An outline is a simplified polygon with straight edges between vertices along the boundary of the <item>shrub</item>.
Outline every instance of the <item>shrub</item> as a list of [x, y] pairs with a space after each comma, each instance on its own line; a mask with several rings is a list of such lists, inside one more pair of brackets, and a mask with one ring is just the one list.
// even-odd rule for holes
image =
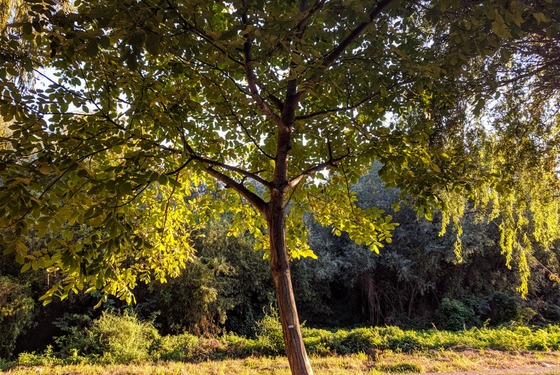
[[265, 354], [273, 355], [285, 353], [285, 346], [281, 324], [279, 320], [278, 312], [274, 309], [271, 309], [271, 311], [263, 317], [260, 321], [256, 323], [257, 340], [257, 344], [260, 350]]
[[390, 349], [397, 352], [411, 353], [417, 351], [422, 350], [423, 347], [415, 331], [405, 331], [402, 336], [389, 338], [387, 341], [387, 343]]
[[423, 371], [421, 366], [417, 364], [406, 362], [403, 362], [395, 364], [387, 364], [376, 366], [379, 371], [390, 373], [420, 373]]
[[19, 353], [17, 360], [17, 365], [30, 367], [37, 366], [50, 366], [60, 364], [63, 362], [54, 355], [53, 349], [51, 345], [48, 345], [42, 354], [30, 353], [25, 352]]
[[328, 330], [322, 329], [311, 328], [303, 327], [302, 332], [304, 343], [309, 353], [312, 353], [318, 355], [330, 355], [334, 350], [334, 333]]
[[449, 330], [457, 331], [480, 325], [480, 320], [472, 307], [458, 300], [452, 300], [444, 297], [436, 312], [436, 321], [439, 327]]
[[239, 336], [234, 333], [230, 333], [228, 334], [224, 334], [221, 338], [221, 340], [225, 345], [227, 349], [225, 354], [229, 357], [234, 358], [238, 358], [245, 357], [256, 354], [259, 348], [257, 340]]
[[89, 329], [90, 329], [93, 323], [91, 318], [87, 315], [83, 314], [63, 314], [63, 318], [56, 319], [52, 324], [66, 334], [54, 338], [54, 341], [60, 349], [60, 355], [67, 357], [73, 355], [76, 353], [86, 353], [89, 349], [88, 347], [92, 345], [92, 340]]
[[7, 277], [0, 276], [0, 358], [11, 358], [18, 337], [30, 327], [32, 323], [34, 312], [34, 303], [27, 286], [19, 284]]
[[343, 331], [338, 331], [335, 336], [335, 351], [340, 354], [345, 354], [363, 352], [369, 352], [373, 349], [377, 348], [381, 343], [382, 341], [377, 329], [373, 328], [356, 328], [349, 332]]
[[126, 313], [115, 315], [105, 311], [100, 317], [92, 322], [90, 327], [80, 330], [72, 329], [69, 335], [58, 338], [58, 342], [63, 344], [63, 352], [68, 353], [77, 351], [105, 363], [136, 363], [149, 359], [150, 350], [160, 337], [158, 332], [151, 323], [139, 321], [136, 316]]
[[7, 370], [12, 366], [13, 366], [13, 362], [6, 359], [0, 358], [0, 372]]
[[555, 305], [548, 304], [544, 309], [542, 313], [543, 317], [548, 320], [551, 321], [556, 322], [560, 322], [560, 307]]
[[522, 311], [517, 299], [515, 296], [502, 292], [495, 292], [490, 298], [488, 302], [489, 306], [489, 313], [484, 317], [490, 319], [490, 323], [494, 325], [515, 321], [520, 319]]
[[157, 342], [151, 355], [157, 359], [175, 361], [186, 361], [192, 358], [196, 350], [199, 346], [199, 341], [198, 337], [187, 333], [184, 333], [179, 335], [169, 335], [161, 337]]

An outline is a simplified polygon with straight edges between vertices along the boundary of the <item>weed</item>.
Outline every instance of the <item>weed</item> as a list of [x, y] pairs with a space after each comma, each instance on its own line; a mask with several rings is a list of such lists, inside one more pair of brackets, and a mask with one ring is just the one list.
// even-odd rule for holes
[[405, 362], [399, 363], [386, 365], [384, 364], [376, 366], [378, 369], [380, 371], [388, 373], [422, 373], [422, 367], [417, 364], [413, 363]]

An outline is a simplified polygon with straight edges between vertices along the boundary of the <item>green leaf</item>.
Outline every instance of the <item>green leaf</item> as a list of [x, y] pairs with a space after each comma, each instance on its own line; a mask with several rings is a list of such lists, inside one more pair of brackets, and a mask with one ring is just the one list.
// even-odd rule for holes
[[508, 39], [512, 37], [511, 33], [509, 31], [506, 26], [506, 25], [502, 16], [497, 13], [496, 14], [495, 20], [492, 24], [492, 31], [501, 38], [506, 38]]
[[86, 52], [87, 56], [91, 57], [95, 57], [95, 56], [98, 52], [99, 48], [98, 41], [97, 39], [90, 39], [86, 45]]
[[547, 23], [551, 21], [550, 20], [544, 13], [532, 13], [532, 16], [536, 19], [539, 24], [543, 23]]
[[149, 32], [151, 33], [147, 33], [146, 43], [145, 45], [148, 52], [153, 55], [158, 55], [160, 50], [160, 36], [157, 34], [153, 33]]

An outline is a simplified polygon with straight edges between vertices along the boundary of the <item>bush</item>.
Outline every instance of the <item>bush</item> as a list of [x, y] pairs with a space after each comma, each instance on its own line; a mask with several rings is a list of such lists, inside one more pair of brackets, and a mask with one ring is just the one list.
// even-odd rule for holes
[[390, 373], [421, 373], [423, 370], [421, 366], [417, 364], [406, 362], [403, 362], [395, 364], [388, 364], [376, 366], [379, 371]]
[[387, 341], [387, 343], [390, 349], [397, 352], [412, 353], [423, 349], [423, 346], [420, 341], [415, 331], [405, 331], [401, 336], [389, 338]]
[[13, 362], [5, 359], [0, 358], [0, 372], [7, 370], [12, 366], [13, 366]]
[[335, 344], [333, 348], [338, 354], [346, 354], [362, 352], [370, 352], [374, 349], [378, 348], [382, 341], [378, 330], [374, 328], [356, 328], [349, 332], [340, 330], [336, 332], [334, 342]]
[[67, 353], [78, 353], [89, 356], [103, 363], [135, 363], [149, 360], [150, 350], [160, 339], [158, 331], [149, 323], [139, 321], [136, 316], [126, 313], [118, 316], [105, 311], [100, 317], [92, 322], [90, 327], [78, 330], [74, 327], [67, 336], [58, 337], [57, 342], [62, 345], [62, 352]]
[[490, 298], [488, 302], [489, 306], [489, 313], [485, 317], [486, 319], [490, 319], [490, 324], [495, 325], [520, 320], [522, 311], [517, 299], [515, 296], [502, 292], [495, 292]]
[[27, 286], [19, 284], [7, 277], [0, 276], [0, 358], [11, 358], [16, 344], [16, 340], [31, 326], [34, 314], [34, 303]]
[[334, 334], [330, 330], [311, 328], [303, 327], [302, 332], [304, 343], [309, 353], [320, 355], [329, 355], [333, 353], [334, 349]]
[[260, 321], [256, 323], [257, 341], [257, 346], [264, 354], [275, 355], [285, 353], [285, 346], [281, 324], [279, 320], [278, 312], [274, 309], [271, 309], [271, 311], [263, 317]]
[[161, 337], [156, 344], [152, 356], [158, 359], [173, 361], [186, 361], [192, 358], [196, 350], [199, 346], [199, 340], [196, 336], [186, 333], [178, 335], [169, 335]]
[[65, 334], [54, 338], [54, 341], [60, 349], [60, 355], [67, 357], [72, 355], [75, 353], [85, 353], [89, 350], [88, 347], [92, 345], [92, 338], [88, 333], [93, 323], [89, 315], [81, 314], [71, 314], [65, 313], [63, 317], [58, 319], [53, 322], [53, 325], [60, 329]]
[[548, 320], [551, 321], [556, 322], [560, 322], [560, 307], [555, 305], [548, 304], [544, 309], [542, 313], [543, 317]]
[[469, 328], [480, 325], [480, 320], [471, 306], [469, 306], [461, 301], [444, 298], [436, 312], [436, 320], [438, 327], [449, 330], [456, 331]]
[[50, 366], [60, 364], [62, 364], [62, 361], [54, 355], [53, 348], [49, 344], [46, 348], [42, 354], [30, 353], [25, 352], [19, 353], [16, 363], [21, 366], [26, 366], [30, 367], [39, 366]]

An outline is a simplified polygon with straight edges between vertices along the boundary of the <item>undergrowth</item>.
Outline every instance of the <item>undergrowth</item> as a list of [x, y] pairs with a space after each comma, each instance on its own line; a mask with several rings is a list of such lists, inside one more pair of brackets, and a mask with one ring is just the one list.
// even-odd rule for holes
[[[79, 330], [69, 330], [68, 334], [57, 339], [58, 348], [50, 346], [42, 353], [20, 353], [15, 361], [0, 360], [0, 370], [15, 365], [28, 366], [90, 363], [94, 364], [141, 363], [148, 361], [167, 361], [198, 362], [208, 360], [257, 356], [283, 355], [285, 349], [281, 329], [276, 315], [267, 316], [257, 324], [257, 335], [253, 338], [247, 338], [228, 333], [218, 337], [197, 337], [187, 333], [169, 336], [161, 336], [150, 322], [142, 322], [134, 315], [113, 315], [105, 312], [98, 320], [90, 322], [89, 326]], [[374, 358], [379, 352], [411, 353], [434, 350], [463, 349], [492, 349], [512, 352], [519, 351], [551, 351], [560, 349], [560, 326], [552, 325], [545, 327], [512, 326], [496, 328], [473, 328], [454, 332], [434, 329], [421, 331], [405, 330], [394, 326], [330, 330], [302, 327], [306, 347], [310, 355], [317, 356], [345, 355], [363, 353]]]

